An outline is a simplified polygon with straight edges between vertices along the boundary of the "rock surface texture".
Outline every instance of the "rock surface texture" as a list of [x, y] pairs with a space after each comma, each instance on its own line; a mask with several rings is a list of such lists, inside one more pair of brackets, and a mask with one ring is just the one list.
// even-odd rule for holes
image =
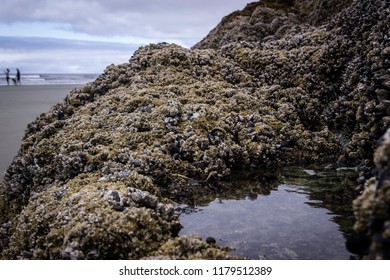
[[[373, 154], [390, 123], [390, 0], [328, 1], [321, 0], [271, 1], [250, 2], [244, 10], [229, 14], [208, 36], [190, 50], [171, 44], [153, 44], [138, 49], [127, 64], [109, 66], [93, 83], [74, 90], [61, 102], [29, 124], [19, 152], [10, 166], [0, 187], [0, 252], [4, 259], [44, 259], [220, 259], [229, 258], [226, 250], [193, 237], [177, 237], [180, 226], [167, 192], [185, 196], [185, 190], [192, 180], [212, 182], [226, 178], [239, 168], [273, 168], [291, 163], [333, 161], [345, 165], [359, 165], [361, 183], [374, 175]], [[366, 235], [373, 240], [371, 257], [388, 257], [389, 221], [388, 159], [390, 143], [387, 139], [375, 158], [379, 174], [375, 190], [373, 178], [366, 183], [367, 189], [355, 204], [358, 221], [355, 229], [367, 231], [367, 223], [381, 219], [381, 229]], [[376, 232], [382, 233], [380, 243]]]

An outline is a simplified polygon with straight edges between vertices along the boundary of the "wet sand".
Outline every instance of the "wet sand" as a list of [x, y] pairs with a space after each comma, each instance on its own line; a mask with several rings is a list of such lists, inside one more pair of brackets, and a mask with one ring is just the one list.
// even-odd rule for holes
[[3, 178], [6, 170], [20, 148], [20, 143], [28, 124], [36, 119], [41, 113], [46, 112], [55, 104], [59, 102], [73, 89], [78, 85], [23, 85], [21, 86], [0, 86], [0, 173], [0, 182]]

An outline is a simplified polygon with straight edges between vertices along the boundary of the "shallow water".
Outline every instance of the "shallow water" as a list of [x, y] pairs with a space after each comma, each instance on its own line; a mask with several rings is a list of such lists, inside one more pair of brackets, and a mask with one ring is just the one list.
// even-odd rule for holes
[[[236, 178], [237, 182], [230, 182], [222, 192], [223, 186], [219, 186], [218, 191], [214, 193], [214, 197], [208, 193], [201, 198], [194, 196], [191, 203], [182, 203], [177, 208], [180, 213], [180, 220], [184, 228], [180, 231], [180, 236], [189, 235], [200, 236], [204, 239], [210, 236], [215, 238], [219, 246], [228, 246], [234, 249], [230, 255], [255, 259], [349, 259], [351, 254], [345, 249], [345, 237], [351, 229], [353, 222], [353, 217], [351, 207], [352, 196], [349, 191], [355, 183], [355, 172], [348, 170], [325, 170], [321, 167], [306, 169], [299, 167], [289, 167], [265, 178], [260, 174], [252, 174], [246, 178]], [[237, 191], [242, 188], [242, 192]]]

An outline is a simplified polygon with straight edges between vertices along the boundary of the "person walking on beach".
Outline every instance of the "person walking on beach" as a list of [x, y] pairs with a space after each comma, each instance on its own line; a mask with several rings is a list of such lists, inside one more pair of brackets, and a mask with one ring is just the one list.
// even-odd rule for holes
[[16, 78], [16, 85], [21, 85], [21, 75], [19, 69], [17, 69]]
[[10, 70], [8, 68], [4, 71], [6, 78], [7, 84], [9, 87], [9, 81], [10, 77], [9, 79]]

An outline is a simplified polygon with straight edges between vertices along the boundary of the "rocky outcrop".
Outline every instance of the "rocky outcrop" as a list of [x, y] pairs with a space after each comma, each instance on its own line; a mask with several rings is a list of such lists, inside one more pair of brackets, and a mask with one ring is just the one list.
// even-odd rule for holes
[[358, 253], [369, 259], [390, 259], [390, 168], [390, 129], [384, 136], [384, 142], [380, 148], [375, 152], [375, 162], [378, 172], [378, 176], [370, 179], [366, 183], [364, 192], [354, 202], [354, 210], [357, 221], [355, 225], [356, 234], [349, 242], [350, 247]]
[[207, 38], [190, 50], [172, 44], [154, 44], [138, 49], [127, 64], [109, 66], [95, 82], [72, 91], [67, 98], [28, 126], [18, 154], [9, 168], [0, 189], [0, 249], [4, 258], [131, 258], [227, 258], [227, 252], [198, 239], [176, 236], [179, 226], [166, 191], [184, 196], [186, 188], [192, 181], [211, 182], [226, 179], [238, 168], [270, 168], [297, 162], [337, 161], [360, 166], [362, 182], [370, 176], [373, 150], [388, 124], [388, 60], [389, 1], [359, 1], [312, 1], [262, 1], [250, 4], [242, 11], [228, 16]]
[[329, 21], [338, 13], [350, 5], [352, 1], [320, 0], [304, 1], [296, 0], [263, 0], [250, 3], [242, 10], [234, 12], [223, 18], [220, 24], [216, 27], [202, 40], [192, 48], [205, 49], [211, 48], [218, 49], [227, 44], [241, 42], [243, 41], [248, 42], [260, 43], [282, 38], [287, 34], [296, 33], [296, 29], [300, 30], [312, 26], [318, 26]]

